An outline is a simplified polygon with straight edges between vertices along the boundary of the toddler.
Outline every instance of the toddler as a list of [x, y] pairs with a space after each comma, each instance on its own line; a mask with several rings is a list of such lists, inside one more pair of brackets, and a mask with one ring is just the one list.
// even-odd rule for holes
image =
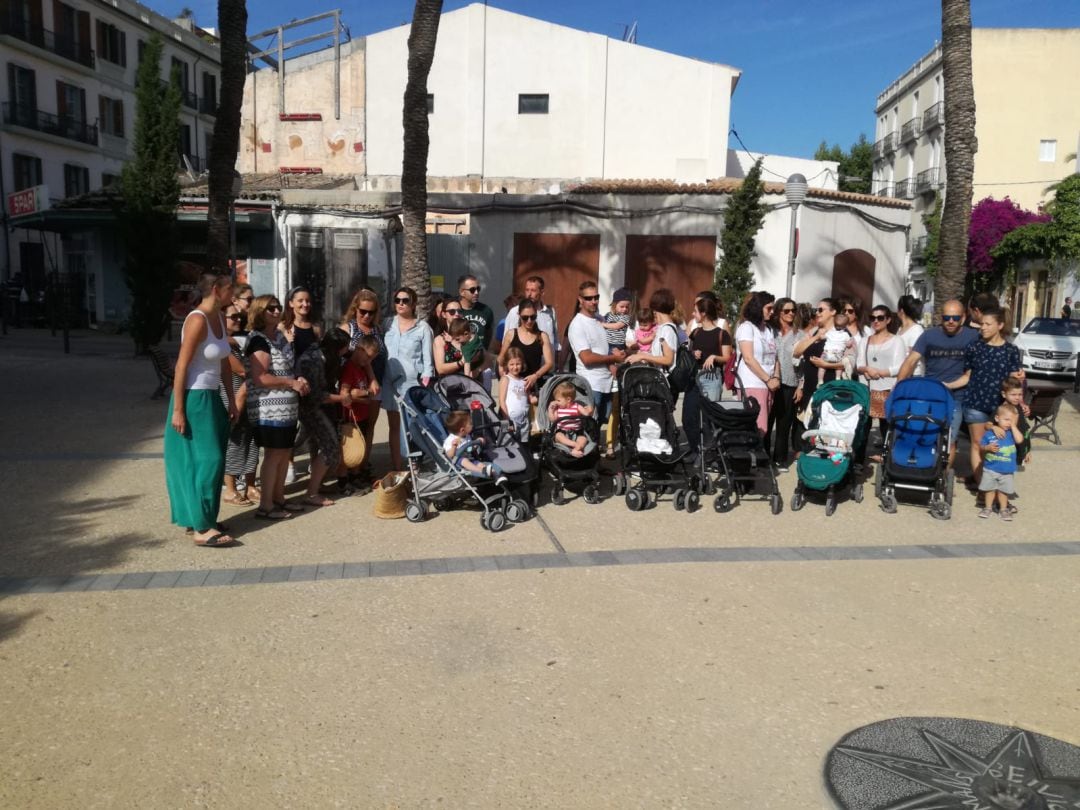
[[[838, 378], [851, 379], [854, 363], [855, 347], [853, 338], [847, 330], [849, 320], [847, 315], [838, 312], [834, 317], [833, 328], [828, 331], [825, 336], [825, 344], [822, 355], [822, 360], [829, 363], [842, 363], [844, 367], [842, 371], [837, 374]], [[818, 368], [818, 381], [820, 385], [824, 380], [826, 369]]]
[[458, 359], [462, 361], [463, 367], [462, 373], [474, 379], [479, 378], [485, 367], [485, 353], [481, 344], [481, 338], [473, 333], [470, 322], [457, 317], [450, 325], [448, 332], [450, 341], [445, 354], [450, 355], [452, 346], [455, 357], [446, 359]]
[[[1022, 381], [1010, 376], [1002, 382], [1001, 393], [1004, 401], [1014, 406], [1017, 410], [1017, 426], [1024, 438], [1018, 445], [1017, 452], [1018, 469], [1030, 462], [1031, 442], [1031, 428], [1027, 418], [1030, 413], [1030, 408], [1024, 401], [1024, 387]], [[998, 437], [1004, 432], [994, 424], [988, 424], [986, 429], [993, 430]], [[1009, 507], [1015, 512], [1015, 507]]]
[[630, 309], [632, 298], [632, 294], [630, 290], [624, 287], [618, 289], [614, 294], [610, 310], [605, 316], [603, 324], [606, 331], [607, 342], [610, 348], [624, 350], [626, 346], [626, 334], [631, 321]]
[[443, 444], [444, 453], [452, 460], [456, 468], [475, 475], [492, 479], [499, 485], [506, 483], [507, 478], [496, 464], [479, 460], [480, 452], [485, 441], [483, 437], [471, 438], [472, 420], [468, 411], [453, 411], [445, 418], [445, 425], [449, 434]]
[[1013, 512], [1010, 508], [1009, 498], [1014, 492], [1014, 475], [1017, 469], [1017, 446], [1022, 443], [1024, 438], [1017, 425], [1018, 409], [1013, 405], [1006, 402], [997, 407], [994, 417], [995, 426], [1001, 430], [987, 430], [980, 441], [980, 450], [983, 457], [982, 474], [978, 491], [986, 493], [985, 506], [979, 513], [980, 518], [992, 517], [995, 500], [1002, 520], [1013, 521]]
[[499, 405], [501, 413], [510, 421], [519, 440], [527, 441], [530, 434], [530, 399], [523, 376], [525, 368], [525, 358], [521, 348], [511, 347], [506, 351], [506, 373], [500, 381], [499, 394]]
[[633, 345], [638, 353], [647, 354], [651, 352], [653, 341], [655, 337], [657, 327], [652, 309], [642, 307], [637, 314], [637, 325], [633, 333]]
[[588, 438], [583, 430], [581, 418], [591, 416], [594, 411], [593, 405], [585, 405], [576, 401], [577, 390], [573, 383], [567, 381], [556, 386], [553, 392], [552, 400], [548, 408], [548, 418], [555, 428], [555, 442], [570, 448], [570, 454], [575, 457], [583, 457]]

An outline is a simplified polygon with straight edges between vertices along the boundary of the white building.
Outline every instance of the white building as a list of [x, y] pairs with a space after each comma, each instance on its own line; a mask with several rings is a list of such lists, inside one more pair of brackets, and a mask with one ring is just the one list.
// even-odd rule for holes
[[[22, 0], [0, 4], [0, 64], [6, 77], [1, 89], [2, 111], [0, 118], [0, 194], [5, 202], [3, 256], [5, 279], [18, 275], [32, 303], [42, 295], [48, 272], [69, 272], [86, 284], [78, 303], [91, 323], [106, 316], [101, 303], [107, 296], [124, 297], [123, 281], [101, 272], [102, 247], [98, 230], [67, 235], [7, 227], [8, 217], [39, 211], [52, 202], [113, 184], [131, 153], [135, 121], [135, 77], [143, 47], [154, 31], [164, 38], [163, 81], [177, 69], [182, 92], [181, 149], [196, 171], [205, 163], [217, 105], [220, 58], [217, 43], [187, 21], [173, 22], [131, 0]], [[13, 193], [36, 188], [36, 192], [11, 197]]]
[[805, 177], [809, 187], [824, 189], [837, 190], [839, 178], [839, 163], [834, 161], [822, 161], [810, 159], [750, 152], [740, 149], [728, 149], [726, 177], [740, 179], [745, 177], [757, 160], [762, 160], [762, 172], [761, 179], [765, 182], [782, 182], [792, 175], [798, 173]]

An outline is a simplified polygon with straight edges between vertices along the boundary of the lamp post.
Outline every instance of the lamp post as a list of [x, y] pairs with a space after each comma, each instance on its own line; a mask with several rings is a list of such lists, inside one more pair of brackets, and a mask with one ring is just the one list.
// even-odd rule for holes
[[233, 172], [232, 193], [229, 211], [230, 245], [229, 252], [229, 260], [230, 274], [234, 282], [236, 281], [236, 227], [235, 214], [236, 200], [241, 193], [243, 185], [242, 176], [234, 170]]
[[795, 173], [787, 178], [784, 188], [785, 196], [791, 208], [791, 218], [789, 244], [788, 271], [786, 285], [786, 297], [791, 298], [796, 259], [797, 219], [798, 207], [803, 203], [807, 195], [808, 184], [803, 174]]

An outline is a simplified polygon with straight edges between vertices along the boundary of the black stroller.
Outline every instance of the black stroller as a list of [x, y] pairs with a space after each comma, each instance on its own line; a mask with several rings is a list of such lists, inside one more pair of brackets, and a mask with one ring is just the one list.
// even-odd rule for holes
[[635, 512], [655, 505], [660, 495], [671, 491], [675, 510], [695, 511], [700, 504], [701, 480], [688, 462], [686, 450], [680, 447], [678, 430], [674, 416], [674, 400], [664, 373], [654, 366], [646, 364], [622, 365], [618, 372], [618, 387], [620, 394], [620, 435], [622, 470], [615, 475], [614, 492], [616, 496], [624, 495], [627, 507]]
[[549, 378], [540, 391], [537, 409], [537, 424], [543, 434], [541, 448], [541, 464], [555, 479], [550, 501], [557, 506], [568, 502], [563, 489], [582, 487], [582, 498], [589, 504], [600, 503], [599, 478], [599, 429], [595, 419], [588, 417], [580, 417], [581, 425], [588, 439], [582, 457], [574, 457], [569, 448], [555, 441], [555, 435], [558, 425], [552, 423], [548, 416], [548, 408], [552, 400], [555, 388], [563, 382], [570, 382], [575, 386], [577, 403], [592, 405], [592, 388], [583, 377], [572, 374], [555, 374]]
[[[753, 497], [769, 501], [773, 515], [778, 514], [783, 510], [783, 503], [772, 463], [757, 425], [760, 405], [754, 398], [747, 395], [740, 382], [736, 379], [735, 398], [713, 402], [702, 395], [700, 402], [702, 448], [699, 457], [700, 470], [710, 492], [715, 488], [714, 510], [721, 513], [729, 511], [745, 497]], [[717, 476], [714, 484], [711, 479], [712, 473]]]

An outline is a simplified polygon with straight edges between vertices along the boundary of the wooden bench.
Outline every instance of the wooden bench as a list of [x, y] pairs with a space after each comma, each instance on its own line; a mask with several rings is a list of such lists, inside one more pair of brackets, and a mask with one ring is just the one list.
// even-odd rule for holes
[[[1032, 439], [1039, 438], [1044, 438], [1056, 445], [1062, 445], [1060, 437], [1056, 429], [1056, 421], [1066, 389], [1058, 386], [1041, 386], [1039, 387], [1029, 387], [1030, 398], [1029, 402], [1031, 426], [1030, 434]], [[1037, 435], [1041, 431], [1045, 433], [1041, 436]]]
[[148, 353], [154, 368], [158, 382], [157, 387], [150, 399], [157, 399], [163, 397], [167, 390], [172, 388], [174, 381], [174, 367], [172, 362], [164, 353], [159, 344], [148, 348]]

